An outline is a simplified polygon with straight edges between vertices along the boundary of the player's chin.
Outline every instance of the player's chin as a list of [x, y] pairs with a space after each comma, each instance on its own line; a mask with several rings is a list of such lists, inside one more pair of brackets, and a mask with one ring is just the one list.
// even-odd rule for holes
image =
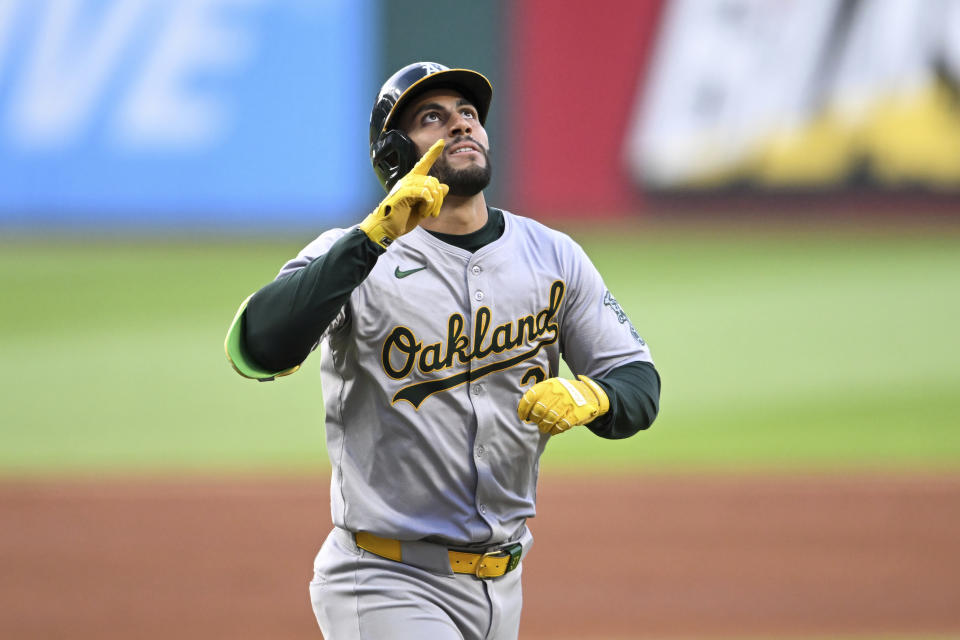
[[442, 181], [449, 186], [449, 195], [468, 197], [475, 195], [488, 186], [491, 178], [491, 172], [488, 166], [473, 165], [468, 167], [460, 168], [451, 167]]

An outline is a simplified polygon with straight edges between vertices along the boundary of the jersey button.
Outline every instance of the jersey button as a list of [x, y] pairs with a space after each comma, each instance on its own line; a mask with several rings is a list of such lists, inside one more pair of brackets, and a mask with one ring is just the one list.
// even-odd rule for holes
[[485, 451], [485, 447], [482, 445], [478, 445], [476, 450], [477, 454], [478, 457], [482, 457], [484, 455]]
[[473, 386], [472, 391], [473, 395], [478, 395], [483, 392], [481, 391], [483, 390], [482, 385], [478, 384], [477, 384]]
[[477, 301], [481, 301], [485, 298], [483, 291], [477, 291], [475, 294], [475, 298]]
[[481, 514], [486, 514], [487, 510], [487, 508], [485, 504], [481, 503], [479, 506], [479, 510]]
[[475, 265], [471, 268], [471, 272], [476, 276], [480, 274], [482, 270], [480, 266], [479, 265]]

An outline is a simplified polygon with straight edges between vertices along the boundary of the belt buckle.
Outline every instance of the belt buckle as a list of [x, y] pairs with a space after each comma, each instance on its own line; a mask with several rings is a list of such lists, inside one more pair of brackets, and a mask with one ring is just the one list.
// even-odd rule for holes
[[[485, 579], [498, 577], [507, 573], [513, 570], [518, 566], [522, 556], [523, 546], [518, 543], [514, 543], [496, 550], [484, 553], [477, 564], [475, 571], [476, 578]], [[498, 559], [509, 558], [506, 568], [502, 574], [494, 575], [487, 573], [487, 567], [485, 561], [487, 558]]]

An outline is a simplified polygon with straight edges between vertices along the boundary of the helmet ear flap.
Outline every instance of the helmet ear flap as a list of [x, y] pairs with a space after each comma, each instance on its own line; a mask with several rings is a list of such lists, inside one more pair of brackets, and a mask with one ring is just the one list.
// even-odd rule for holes
[[375, 172], [385, 191], [389, 192], [398, 180], [412, 170], [419, 158], [419, 154], [415, 144], [403, 131], [392, 129], [380, 135], [371, 148], [371, 160]]

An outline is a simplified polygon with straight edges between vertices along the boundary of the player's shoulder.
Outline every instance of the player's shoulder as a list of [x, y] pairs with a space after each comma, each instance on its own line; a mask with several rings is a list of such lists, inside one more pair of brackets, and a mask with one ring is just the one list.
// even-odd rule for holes
[[583, 252], [582, 248], [571, 236], [564, 232], [553, 228], [532, 218], [516, 214], [500, 208], [505, 218], [507, 226], [512, 226], [517, 234], [529, 242], [539, 245], [550, 245], [559, 251], [579, 254]]
[[328, 252], [334, 243], [354, 228], [356, 228], [356, 224], [352, 227], [344, 228], [332, 228], [322, 233], [300, 250], [296, 257], [288, 261], [281, 269], [277, 278], [302, 268], [314, 260]]
[[309, 255], [316, 257], [325, 253], [337, 241], [358, 225], [345, 228], [332, 228], [322, 233], [313, 240], [301, 250], [300, 255]]

